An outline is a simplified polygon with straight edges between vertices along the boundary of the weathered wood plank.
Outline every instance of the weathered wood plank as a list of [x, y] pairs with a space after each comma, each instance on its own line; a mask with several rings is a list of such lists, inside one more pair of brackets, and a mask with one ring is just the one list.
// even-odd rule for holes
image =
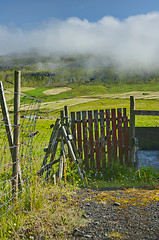
[[87, 132], [87, 124], [86, 115], [86, 111], [82, 111], [82, 115], [83, 129], [83, 141], [84, 155], [84, 159], [86, 170], [89, 170], [88, 153], [88, 147]]
[[112, 137], [113, 151], [113, 158], [115, 164], [117, 161], [117, 143], [116, 128], [116, 111], [115, 109], [111, 109], [112, 123]]
[[101, 139], [100, 137], [101, 141], [101, 153], [102, 165], [102, 169], [105, 169], [106, 167], [106, 159], [105, 144], [105, 132], [104, 117], [104, 110], [100, 110], [100, 127]]
[[60, 112], [61, 125], [64, 125], [64, 111], [62, 109]]
[[89, 131], [89, 136], [90, 150], [90, 166], [93, 171], [94, 168], [94, 145], [93, 130], [93, 126], [92, 115], [92, 111], [88, 111], [88, 117]]
[[83, 173], [82, 175], [81, 170], [78, 164], [78, 160], [75, 155], [72, 147], [71, 142], [68, 138], [66, 130], [64, 126], [62, 126], [61, 129], [62, 129], [62, 133], [65, 139], [67, 146], [68, 146], [70, 155], [72, 159], [76, 164], [79, 174], [82, 180], [83, 180]]
[[71, 130], [73, 137], [73, 139], [76, 146], [76, 125], [75, 116], [75, 112], [71, 112]]
[[69, 117], [68, 106], [64, 106], [64, 114], [65, 116], [64, 117], [66, 126], [67, 126], [68, 129], [69, 127]]
[[98, 115], [98, 110], [94, 110], [94, 120], [95, 136], [95, 144], [96, 160], [96, 167], [98, 171], [101, 171], [100, 162], [100, 154], [99, 139], [99, 130]]
[[12, 128], [10, 120], [8, 108], [6, 103], [6, 99], [5, 98], [3, 85], [1, 81], [0, 82], [0, 101], [2, 110], [3, 118], [5, 126], [7, 136], [10, 148], [11, 154], [12, 156], [13, 152], [13, 135]]
[[[51, 150], [50, 154], [51, 153], [50, 161], [50, 166], [52, 166], [51, 163], [55, 162], [54, 161], [54, 160], [56, 153], [59, 139], [58, 141], [58, 138], [60, 134], [60, 127], [61, 127], [59, 124], [59, 128], [58, 128], [53, 140]], [[52, 168], [50, 167], [50, 169], [47, 169], [46, 175], [45, 179], [48, 180], [49, 178], [49, 176], [51, 172]]]
[[119, 160], [121, 165], [123, 165], [123, 146], [122, 131], [122, 112], [121, 108], [118, 108], [117, 111], [118, 125], [118, 135], [119, 149]]
[[61, 133], [61, 145], [63, 158], [64, 164], [64, 178], [66, 183], [66, 177], [67, 163], [65, 151], [65, 148], [63, 139], [63, 135]]
[[112, 164], [111, 148], [111, 138], [110, 123], [110, 110], [108, 109], [106, 109], [106, 126], [107, 140], [107, 147], [108, 161], [108, 165], [111, 166]]
[[81, 111], [77, 112], [77, 132], [78, 146], [79, 155], [81, 158], [83, 154], [82, 153], [82, 143], [81, 128], [81, 112], [79, 112]]
[[59, 128], [59, 124], [60, 120], [58, 117], [55, 123], [54, 129], [53, 130], [49, 141], [48, 148], [46, 150], [46, 154], [45, 154], [41, 168], [38, 173], [40, 175], [42, 175], [44, 171], [44, 168], [47, 162], [47, 160], [49, 156], [50, 152], [51, 153], [53, 142], [53, 140], [55, 136], [55, 133], [57, 136], [57, 129]]
[[58, 181], [60, 182], [62, 180], [63, 172], [63, 167], [64, 169], [63, 162], [63, 154], [62, 149], [60, 155], [59, 169], [59, 174]]
[[159, 111], [155, 111], [141, 110], [133, 110], [132, 108], [132, 114], [137, 115], [148, 115], [155, 116], [159, 116]]
[[123, 114], [124, 128], [124, 149], [125, 163], [127, 166], [128, 162], [128, 118], [126, 114], [126, 108], [123, 109]]

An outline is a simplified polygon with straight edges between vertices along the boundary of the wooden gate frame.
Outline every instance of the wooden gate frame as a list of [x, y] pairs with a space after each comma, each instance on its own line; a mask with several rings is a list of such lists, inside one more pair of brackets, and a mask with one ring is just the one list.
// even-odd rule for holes
[[134, 96], [130, 96], [130, 144], [131, 148], [130, 155], [130, 160], [131, 164], [134, 164], [134, 160], [135, 146], [135, 116], [138, 115], [156, 116], [159, 116], [159, 111], [140, 110], [135, 110], [135, 100]]
[[[119, 162], [121, 165], [125, 164], [130, 166], [129, 156], [128, 131], [128, 124], [129, 120], [126, 112], [126, 108], [121, 109], [121, 108], [116, 109], [112, 109], [100, 110], [76, 112], [71, 112], [70, 125], [73, 138], [79, 152], [80, 157], [84, 158], [85, 169], [87, 170], [91, 169], [92, 170], [96, 169], [99, 171], [106, 169], [106, 167], [110, 167], [113, 163], [117, 163], [117, 158], [119, 155]], [[106, 164], [106, 153], [108, 159]], [[70, 117], [66, 115], [66, 119]], [[110, 138], [112, 134], [112, 139]]]

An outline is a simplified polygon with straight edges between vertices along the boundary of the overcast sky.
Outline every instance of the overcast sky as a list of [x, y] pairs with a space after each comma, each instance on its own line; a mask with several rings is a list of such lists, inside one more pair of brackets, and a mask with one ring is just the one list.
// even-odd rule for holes
[[119, 65], [136, 66], [155, 68], [159, 67], [159, 0], [71, 0], [0, 0], [0, 7], [1, 11], [0, 18], [0, 55], [15, 53], [27, 52], [35, 50], [44, 55], [61, 55], [65, 54], [70, 56], [78, 54], [84, 55], [88, 54], [103, 58], [109, 58]]

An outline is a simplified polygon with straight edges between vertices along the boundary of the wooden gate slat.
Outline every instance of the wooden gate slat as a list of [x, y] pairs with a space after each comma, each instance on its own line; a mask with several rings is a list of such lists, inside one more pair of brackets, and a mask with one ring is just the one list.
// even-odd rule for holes
[[84, 154], [85, 166], [88, 171], [89, 169], [88, 154], [88, 150], [87, 137], [87, 122], [86, 115], [86, 111], [82, 111], [82, 116], [83, 130], [83, 142]]
[[71, 130], [73, 137], [73, 139], [76, 146], [76, 125], [75, 116], [75, 112], [71, 112]]
[[93, 122], [92, 115], [92, 111], [88, 111], [88, 117], [89, 131], [89, 136], [90, 150], [90, 166], [93, 171], [94, 168], [94, 145], [93, 130]]
[[96, 159], [96, 167], [98, 170], [99, 171], [101, 170], [100, 165], [100, 153], [99, 148], [100, 150], [99, 145], [99, 132], [98, 117], [98, 110], [94, 110], [94, 119], [95, 135], [95, 143]]
[[111, 109], [112, 124], [112, 136], [113, 150], [113, 158], [115, 164], [117, 161], [117, 143], [116, 128], [116, 111], [115, 109]]
[[81, 128], [81, 112], [79, 112], [81, 111], [77, 112], [77, 132], [78, 146], [79, 154], [81, 158], [82, 156], [82, 143]]
[[102, 164], [102, 168], [104, 168], [105, 170], [106, 166], [106, 160], [105, 145], [105, 133], [104, 118], [104, 110], [100, 110], [100, 125], [101, 141], [101, 154]]
[[123, 148], [122, 133], [122, 112], [121, 108], [118, 108], [117, 111], [118, 126], [118, 135], [119, 149], [119, 160], [121, 165], [123, 165]]
[[128, 163], [128, 118], [126, 114], [126, 108], [123, 109], [123, 113], [124, 127], [124, 148], [125, 162], [126, 166]]
[[107, 140], [107, 147], [108, 161], [108, 165], [110, 166], [112, 165], [111, 152], [111, 139], [110, 124], [110, 110], [108, 109], [106, 109], [106, 126]]

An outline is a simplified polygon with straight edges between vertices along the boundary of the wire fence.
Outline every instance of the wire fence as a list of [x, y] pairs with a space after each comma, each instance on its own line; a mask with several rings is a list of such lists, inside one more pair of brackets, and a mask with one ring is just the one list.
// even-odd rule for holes
[[[5, 116], [0, 108], [0, 168], [0, 218], [1, 218], [12, 210], [16, 206], [20, 206], [25, 200], [28, 196], [30, 184], [32, 163], [33, 157], [33, 142], [34, 136], [35, 138], [39, 131], [35, 131], [36, 123], [38, 117], [40, 105], [40, 101], [22, 94], [20, 94], [21, 109], [20, 122], [20, 126], [16, 126], [14, 124], [14, 114], [15, 116], [14, 107], [14, 96], [13, 98], [15, 92], [9, 89], [1, 89], [2, 93], [6, 96], [8, 117], [9, 117], [9, 122], [6, 123]], [[13, 137], [14, 135], [14, 130], [19, 127], [20, 131], [19, 143], [18, 146], [11, 145], [8, 140], [8, 136]], [[19, 150], [19, 156], [16, 162], [13, 162], [13, 158], [14, 150], [17, 146]], [[15, 187], [14, 182], [17, 177], [18, 179], [18, 190], [17, 195], [15, 200], [14, 193]], [[17, 164], [18, 169], [18, 173], [15, 177], [13, 174], [13, 165]], [[6, 132], [6, 130], [9, 126], [10, 132]]]

